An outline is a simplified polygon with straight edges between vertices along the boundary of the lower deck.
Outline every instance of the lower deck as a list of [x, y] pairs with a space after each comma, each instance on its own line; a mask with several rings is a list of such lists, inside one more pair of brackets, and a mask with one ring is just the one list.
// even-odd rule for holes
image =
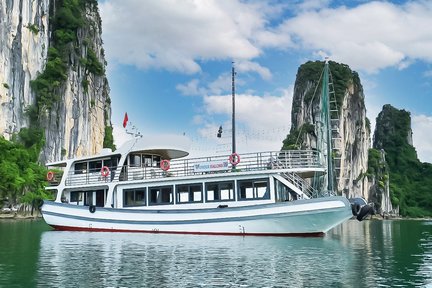
[[290, 201], [302, 198], [296, 192], [272, 175], [250, 175], [236, 178], [228, 177], [205, 179], [194, 179], [178, 181], [171, 179], [171, 181], [130, 183], [124, 183], [114, 186], [104, 186], [82, 189], [64, 189], [61, 193], [61, 202], [77, 205], [133, 209], [159, 209], [163, 210], [226, 207], [233, 207]]

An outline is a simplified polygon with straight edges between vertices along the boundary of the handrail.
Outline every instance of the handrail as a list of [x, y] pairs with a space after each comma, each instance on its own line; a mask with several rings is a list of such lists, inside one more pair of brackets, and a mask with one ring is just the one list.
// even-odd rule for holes
[[318, 195], [318, 191], [313, 187], [306, 181], [304, 179], [294, 172], [290, 172], [288, 173], [282, 173], [281, 175], [297, 187], [305, 194], [310, 198], [316, 198]]
[[[282, 151], [271, 151], [265, 152], [240, 154], [241, 161], [236, 165], [234, 171], [229, 159], [229, 155], [194, 158], [174, 159], [170, 161], [170, 167], [168, 171], [163, 171], [160, 167], [143, 165], [139, 166], [124, 166], [120, 168], [114, 167], [109, 167], [110, 171], [109, 175], [105, 177], [101, 174], [99, 169], [93, 169], [96, 171], [76, 171], [72, 170], [67, 173], [67, 177], [65, 182], [66, 186], [124, 181], [128, 181], [146, 179], [154, 179], [166, 177], [176, 177], [200, 175], [210, 173], [221, 173], [228, 172], [269, 170], [282, 169], [299, 169], [303, 168], [316, 169], [323, 168], [319, 160], [319, 152], [311, 150], [286, 150]], [[120, 175], [115, 174], [121, 170]]]

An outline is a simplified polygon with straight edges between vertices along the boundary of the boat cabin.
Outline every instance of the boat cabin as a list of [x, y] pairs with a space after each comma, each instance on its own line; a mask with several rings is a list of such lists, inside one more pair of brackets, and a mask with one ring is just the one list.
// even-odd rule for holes
[[117, 152], [105, 152], [95, 156], [47, 164], [49, 168], [56, 168], [48, 189], [57, 193], [56, 201], [77, 205], [134, 209], [182, 209], [253, 205], [308, 198], [313, 191], [304, 191], [293, 183], [307, 186], [299, 175], [314, 172], [320, 167], [316, 151], [285, 151], [252, 153], [234, 157], [230, 155], [198, 158], [187, 158], [188, 153], [183, 150], [167, 148], [144, 148], [122, 149]]

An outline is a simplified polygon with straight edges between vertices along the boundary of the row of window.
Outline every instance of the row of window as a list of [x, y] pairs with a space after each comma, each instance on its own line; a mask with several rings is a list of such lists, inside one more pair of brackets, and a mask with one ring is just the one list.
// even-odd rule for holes
[[96, 173], [100, 173], [102, 166], [106, 166], [110, 168], [114, 168], [118, 165], [119, 157], [114, 157], [106, 159], [98, 160], [97, 160], [86, 162], [78, 162], [74, 164], [74, 174]]
[[130, 155], [129, 156], [129, 165], [132, 167], [160, 167], [161, 157], [156, 155], [138, 154], [132, 154]]
[[[204, 193], [206, 202], [225, 201], [235, 201], [234, 188], [234, 181], [228, 181], [224, 182], [210, 182], [205, 184], [205, 191], [201, 183], [175, 185], [175, 200], [177, 204], [188, 203], [198, 203], [203, 202], [203, 195]], [[145, 188], [127, 189], [123, 190], [123, 207], [142, 206], [147, 206], [147, 190], [148, 192], [148, 199], [149, 205], [153, 205], [174, 204], [174, 186], [162, 186]], [[268, 179], [255, 179], [253, 180], [241, 180], [237, 181], [238, 193], [238, 200], [270, 199]]]

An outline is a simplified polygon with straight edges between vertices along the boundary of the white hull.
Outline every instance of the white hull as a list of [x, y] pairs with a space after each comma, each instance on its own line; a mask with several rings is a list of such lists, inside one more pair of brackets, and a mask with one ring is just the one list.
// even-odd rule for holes
[[198, 234], [241, 235], [284, 236], [294, 235], [315, 236], [322, 235], [334, 227], [352, 217], [351, 206], [347, 199], [343, 197], [336, 196], [314, 199], [240, 207], [186, 210], [162, 210], [150, 209], [135, 210], [129, 209], [97, 208], [93, 213], [89, 212], [89, 207], [46, 201], [42, 207], [42, 213], [46, 223], [59, 230], [96, 231], [165, 233]]

